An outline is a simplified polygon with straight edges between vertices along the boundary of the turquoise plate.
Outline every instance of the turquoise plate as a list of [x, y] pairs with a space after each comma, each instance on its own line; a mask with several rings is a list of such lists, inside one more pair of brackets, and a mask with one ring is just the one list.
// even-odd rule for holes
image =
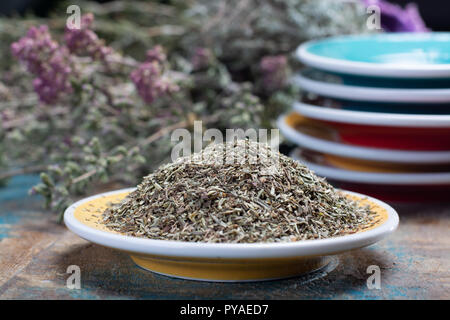
[[410, 79], [411, 78], [421, 79], [426, 78], [445, 78], [450, 79], [450, 33], [394, 33], [392, 34], [378, 34], [342, 36], [307, 42], [301, 45], [296, 52], [298, 58], [305, 64], [320, 69], [341, 74], [347, 74], [363, 76]]
[[450, 78], [431, 78], [427, 79], [407, 78], [406, 79], [400, 78], [379, 77], [375, 77], [354, 75], [332, 72], [328, 72], [329, 74], [334, 75], [340, 77], [342, 83], [347, 85], [354, 86], [378, 87], [393, 88], [423, 89], [439, 89], [450, 88]]

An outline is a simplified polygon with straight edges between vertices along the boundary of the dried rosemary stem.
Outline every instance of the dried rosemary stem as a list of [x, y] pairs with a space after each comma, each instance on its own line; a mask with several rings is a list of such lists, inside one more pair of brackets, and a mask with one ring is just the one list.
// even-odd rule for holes
[[223, 144], [213, 144], [196, 154], [178, 159], [172, 163], [161, 167], [155, 172], [145, 177], [142, 183], [120, 203], [111, 206], [103, 214], [104, 222], [108, 228], [128, 235], [154, 239], [196, 242], [241, 243], [294, 241], [334, 237], [355, 232], [374, 223], [375, 215], [371, 209], [347, 198], [337, 191], [322, 178], [318, 177], [302, 164], [271, 149], [267, 145], [247, 140], [240, 140]]

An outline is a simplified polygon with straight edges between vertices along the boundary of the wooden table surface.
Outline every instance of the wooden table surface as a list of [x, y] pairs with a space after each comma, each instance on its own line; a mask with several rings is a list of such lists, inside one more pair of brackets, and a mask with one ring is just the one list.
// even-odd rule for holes
[[[90, 243], [74, 235], [63, 226], [55, 223], [55, 216], [41, 208], [42, 202], [38, 196], [27, 196], [27, 190], [39, 180], [36, 176], [22, 176], [12, 179], [6, 187], [0, 188], [0, 299], [7, 299], [227, 299], [420, 299], [450, 299], [450, 204], [395, 206], [400, 215], [400, 228], [391, 236], [375, 245], [336, 256], [326, 268], [313, 274], [285, 280], [249, 283], [213, 283], [174, 279], [149, 272], [136, 267], [126, 254]], [[372, 264], [381, 268], [381, 289], [367, 289], [367, 268]], [[66, 284], [68, 278], [67, 267], [75, 264], [81, 269], [81, 289], [69, 289]]]

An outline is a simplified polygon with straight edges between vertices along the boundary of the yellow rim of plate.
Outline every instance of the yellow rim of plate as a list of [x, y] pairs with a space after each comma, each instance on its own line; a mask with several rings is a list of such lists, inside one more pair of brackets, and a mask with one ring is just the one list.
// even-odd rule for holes
[[449, 167], [448, 165], [424, 165], [402, 164], [395, 163], [364, 160], [350, 158], [337, 156], [328, 154], [323, 154], [326, 162], [338, 168], [346, 169], [356, 171], [367, 172], [386, 173], [402, 173], [433, 172], [437, 172], [448, 171]]

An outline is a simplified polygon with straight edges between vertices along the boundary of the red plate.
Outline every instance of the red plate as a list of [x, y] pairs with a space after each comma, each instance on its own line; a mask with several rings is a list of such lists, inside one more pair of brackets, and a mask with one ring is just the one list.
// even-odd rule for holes
[[348, 144], [386, 149], [428, 151], [437, 151], [450, 150], [450, 115], [395, 114], [346, 110], [319, 106], [297, 101], [293, 106], [294, 110], [303, 116], [313, 121], [318, 125], [333, 130], [339, 137], [341, 141]]
[[406, 202], [410, 203], [437, 202], [450, 201], [448, 197], [450, 193], [450, 184], [446, 185], [389, 185], [354, 183], [337, 181], [333, 181], [328, 179], [332, 184], [340, 188], [344, 188], [348, 190], [360, 192], [388, 202]]
[[450, 128], [425, 128], [403, 127], [375, 126], [350, 124], [326, 121], [314, 120], [322, 122], [336, 130], [341, 140], [346, 143], [356, 145], [379, 148], [405, 150], [418, 150], [439, 151], [450, 150]]

